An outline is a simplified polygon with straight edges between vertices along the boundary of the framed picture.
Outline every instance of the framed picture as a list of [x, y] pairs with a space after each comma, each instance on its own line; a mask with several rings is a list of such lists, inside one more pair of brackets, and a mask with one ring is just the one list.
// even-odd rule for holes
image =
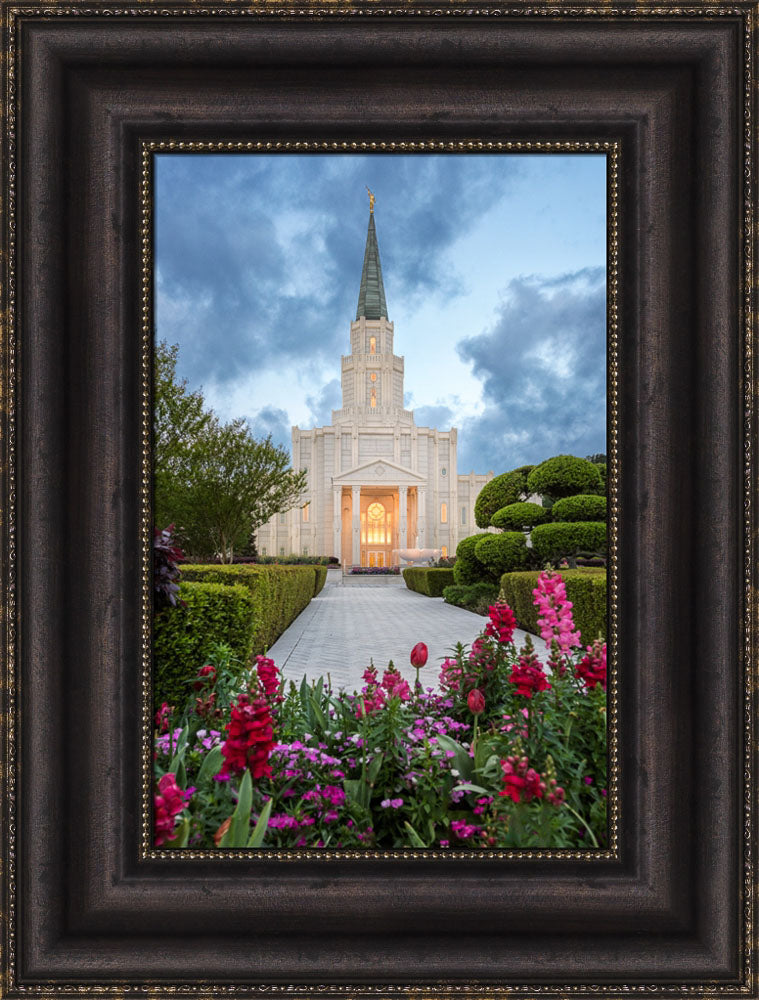
[[[33, 9], [4, 1], [3, 990], [8, 997], [130, 991], [185, 994], [754, 994], [754, 770], [755, 649], [755, 5], [614, 8], [65, 5]], [[609, 843], [577, 846], [375, 843], [234, 850], [155, 843], [153, 649], [154, 311], [163, 280], [154, 258], [161, 162], [190, 157], [604, 156], [607, 169], [607, 447], [609, 456]], [[430, 547], [416, 484], [398, 482], [371, 543], [351, 481], [340, 481], [331, 538], [346, 569]], [[367, 267], [355, 334], [394, 357], [376, 268]], [[374, 385], [370, 363], [352, 380], [363, 398], [331, 409], [393, 405], [393, 374]], [[379, 190], [362, 241], [370, 260], [384, 233]], [[414, 469], [387, 453], [367, 461]], [[344, 488], [350, 489], [349, 521], [343, 520]]]
[[219, 847], [358, 849], [604, 848], [608, 845], [606, 519], [607, 256], [614, 274], [619, 249], [608, 237], [608, 187], [618, 184], [618, 150], [584, 143], [544, 152], [297, 153], [157, 153], [142, 204], [152, 206], [154, 291], [154, 521], [157, 541], [152, 702], [145, 713], [155, 736], [155, 846], [201, 849]]

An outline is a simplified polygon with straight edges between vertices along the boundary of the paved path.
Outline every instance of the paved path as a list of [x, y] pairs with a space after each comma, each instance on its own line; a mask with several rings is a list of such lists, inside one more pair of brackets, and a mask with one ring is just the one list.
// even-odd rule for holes
[[[375, 585], [365, 582], [347, 586], [329, 581], [322, 591], [280, 637], [267, 653], [282, 671], [285, 678], [298, 682], [305, 674], [310, 680], [330, 673], [333, 689], [343, 687], [350, 691], [363, 687], [362, 674], [371, 659], [378, 668], [385, 668], [390, 658], [409, 682], [414, 681], [415, 673], [409, 662], [410, 651], [417, 642], [425, 642], [429, 651], [428, 663], [419, 676], [424, 686], [436, 686], [441, 661], [458, 641], [468, 645], [484, 629], [486, 619], [469, 611], [446, 604], [442, 598], [430, 598], [408, 590], [402, 581]], [[518, 629], [514, 636], [518, 645], [523, 641], [525, 633]], [[539, 638], [535, 640], [539, 655], [546, 646]]]

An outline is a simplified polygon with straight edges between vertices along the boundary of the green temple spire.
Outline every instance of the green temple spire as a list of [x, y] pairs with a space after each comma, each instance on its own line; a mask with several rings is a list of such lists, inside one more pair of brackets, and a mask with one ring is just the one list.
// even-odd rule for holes
[[373, 320], [383, 317], [387, 318], [387, 309], [373, 212], [374, 198], [370, 191], [370, 214], [356, 318], [357, 320], [362, 317]]

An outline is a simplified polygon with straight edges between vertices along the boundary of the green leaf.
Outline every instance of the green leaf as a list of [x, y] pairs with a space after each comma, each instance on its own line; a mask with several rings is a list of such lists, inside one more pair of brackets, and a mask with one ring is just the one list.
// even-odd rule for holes
[[453, 791], [474, 792], [483, 795], [489, 795], [488, 790], [478, 785], [466, 782], [454, 786]]
[[308, 714], [310, 691], [305, 674], [300, 685], [299, 693], [304, 714]]
[[369, 786], [373, 786], [379, 772], [384, 759], [384, 754], [379, 754], [372, 760], [367, 769], [367, 778]]
[[326, 731], [326, 720], [320, 705], [314, 696], [311, 694], [310, 701], [310, 705], [314, 720], [323, 733]]
[[347, 799], [365, 808], [369, 805], [369, 789], [367, 784], [363, 781], [359, 779], [344, 779], [343, 784]]
[[179, 763], [183, 758], [186, 749], [189, 726], [185, 726], [181, 731], [176, 744], [172, 758], [169, 765], [168, 773], [172, 773], [176, 774]]
[[244, 847], [248, 838], [248, 834], [252, 804], [252, 782], [249, 770], [245, 770], [238, 792], [238, 801], [229, 827], [221, 842], [220, 847]]
[[470, 778], [472, 774], [473, 762], [469, 755], [467, 750], [459, 743], [448, 736], [442, 735], [437, 735], [437, 742], [438, 746], [445, 751], [453, 751], [455, 755], [456, 768], [459, 772], [459, 776], [466, 781]]
[[411, 824], [407, 820], [403, 823], [408, 832], [410, 841], [412, 846], [423, 848], [427, 846]]
[[203, 761], [197, 777], [197, 785], [200, 786], [202, 782], [218, 773], [221, 769], [224, 759], [224, 757], [220, 746], [214, 746], [208, 753]]
[[179, 761], [176, 773], [176, 782], [179, 788], [185, 789], [187, 785], [187, 776], [183, 756]]
[[175, 836], [168, 841], [169, 846], [176, 848], [182, 848], [186, 847], [188, 841], [190, 829], [190, 819], [189, 816], [183, 819], [179, 826], [175, 828]]
[[255, 825], [247, 844], [248, 848], [259, 848], [263, 841], [267, 828], [273, 804], [273, 800], [271, 797], [264, 806]]

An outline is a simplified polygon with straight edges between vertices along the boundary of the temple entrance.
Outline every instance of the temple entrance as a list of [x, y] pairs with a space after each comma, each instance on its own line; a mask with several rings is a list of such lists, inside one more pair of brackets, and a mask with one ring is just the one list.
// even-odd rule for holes
[[393, 496], [362, 496], [361, 511], [361, 565], [365, 567], [384, 567], [391, 564], [391, 552], [394, 545], [395, 505]]

